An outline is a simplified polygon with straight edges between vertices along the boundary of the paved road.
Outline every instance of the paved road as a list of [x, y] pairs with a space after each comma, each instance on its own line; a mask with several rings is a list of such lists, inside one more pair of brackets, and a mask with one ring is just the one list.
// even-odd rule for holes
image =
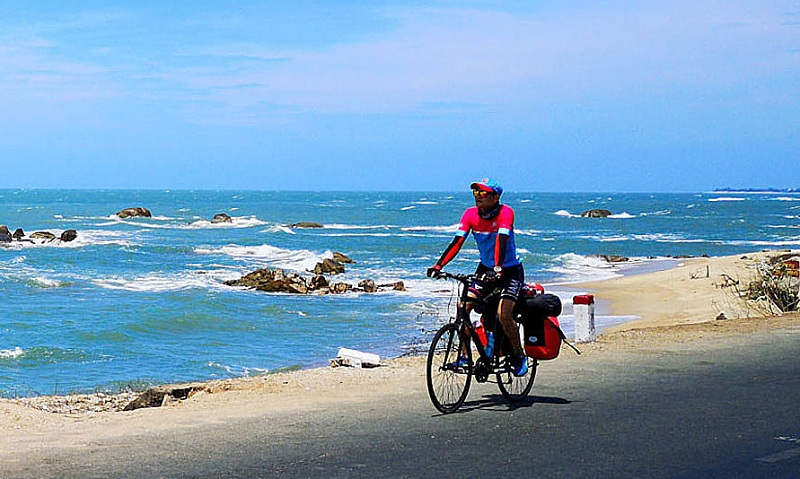
[[796, 330], [683, 344], [623, 354], [608, 352], [584, 359], [543, 363], [531, 399], [516, 409], [506, 405], [493, 384], [475, 387], [461, 413], [439, 416], [428, 402], [423, 383], [410, 384], [407, 394], [379, 403], [308, 412], [294, 417], [272, 416], [253, 421], [228, 423], [165, 435], [128, 438], [124, 443], [96, 445], [81, 453], [60, 449], [30, 457], [23, 466], [1, 472], [3, 477], [58, 478], [129, 477], [133, 478], [380, 477], [482, 478], [495, 477], [590, 478], [629, 477], [668, 478], [800, 478], [800, 333]]

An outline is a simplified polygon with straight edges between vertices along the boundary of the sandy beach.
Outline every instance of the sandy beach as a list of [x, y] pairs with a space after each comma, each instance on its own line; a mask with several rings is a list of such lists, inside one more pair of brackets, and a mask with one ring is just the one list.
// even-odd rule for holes
[[[424, 357], [420, 355], [387, 361], [379, 369], [325, 368], [206, 383], [185, 400], [176, 400], [159, 407], [122, 412], [95, 412], [78, 409], [68, 413], [47, 412], [56, 402], [43, 397], [26, 405], [10, 398], [0, 401], [0, 459], [11, 472], [30, 458], [58, 451], [76, 451], [84, 447], [97, 448], [134, 441], [146, 435], [192, 433], [203, 427], [224, 427], [231, 423], [260, 420], [278, 427], [301, 412], [330, 411], [362, 404], [372, 407], [382, 399], [426, 401]], [[578, 356], [565, 348], [552, 365], [599, 361], [609, 354], [628, 354], [646, 348], [771, 331], [798, 331], [800, 320], [796, 314], [766, 317], [760, 316], [735, 296], [731, 280], [746, 284], [752, 274], [752, 262], [769, 253], [754, 253], [718, 258], [695, 258], [683, 260], [673, 269], [580, 285], [615, 315], [636, 316], [640, 318], [603, 331], [595, 343], [578, 345], [584, 355]]]

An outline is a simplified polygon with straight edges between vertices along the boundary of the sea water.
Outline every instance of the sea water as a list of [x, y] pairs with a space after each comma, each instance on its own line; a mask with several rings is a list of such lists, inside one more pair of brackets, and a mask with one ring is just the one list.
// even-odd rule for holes
[[[425, 269], [433, 264], [450, 241], [462, 211], [473, 203], [470, 193], [186, 191], [54, 190], [0, 190], [0, 224], [26, 232], [78, 230], [75, 241], [38, 243], [16, 242], [0, 244], [0, 397], [118, 390], [155, 384], [236, 377], [324, 365], [342, 346], [392, 357], [426, 345], [434, 328], [453, 314], [453, 284], [424, 278]], [[720, 256], [764, 249], [800, 248], [800, 196], [785, 194], [603, 194], [507, 192], [502, 201], [515, 209], [517, 243], [529, 281], [538, 281], [570, 302], [573, 282], [614, 277], [631, 268], [669, 267], [677, 256]], [[278, 268], [310, 277], [315, 264], [335, 253], [342, 252], [356, 261], [334, 280], [354, 284], [369, 278], [379, 284], [403, 281], [407, 290], [335, 295], [270, 294], [223, 284], [258, 268]], [[477, 251], [471, 238], [447, 270], [471, 273], [477, 261]], [[114, 213], [134, 205], [148, 208], [154, 217], [119, 219]], [[608, 218], [582, 218], [581, 212], [599, 207], [613, 212]], [[618, 255], [630, 258], [629, 263], [611, 264], [595, 255]], [[303, 221], [319, 222], [323, 228], [293, 228], [287, 225]], [[215, 224], [210, 221], [217, 212], [230, 215], [232, 223]], [[600, 328], [628, 318], [598, 317]], [[572, 330], [569, 309], [561, 319], [567, 334]]]

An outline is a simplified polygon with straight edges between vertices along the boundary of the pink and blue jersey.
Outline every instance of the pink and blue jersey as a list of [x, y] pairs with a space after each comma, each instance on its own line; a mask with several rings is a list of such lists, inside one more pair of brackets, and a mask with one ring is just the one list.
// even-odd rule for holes
[[461, 219], [454, 242], [443, 255], [438, 264], [441, 267], [448, 263], [458, 253], [465, 239], [471, 231], [479, 249], [481, 263], [489, 268], [499, 265], [505, 268], [515, 266], [521, 263], [516, 250], [513, 225], [514, 221], [514, 210], [503, 204], [498, 214], [493, 219], [485, 219], [480, 217], [477, 206], [466, 210]]

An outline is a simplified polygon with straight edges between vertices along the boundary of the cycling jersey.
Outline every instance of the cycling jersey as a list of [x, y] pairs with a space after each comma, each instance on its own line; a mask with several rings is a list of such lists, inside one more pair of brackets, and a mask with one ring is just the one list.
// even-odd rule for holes
[[504, 268], [519, 265], [521, 262], [516, 250], [513, 227], [514, 219], [514, 212], [512, 208], [502, 204], [500, 210], [497, 215], [490, 219], [481, 218], [477, 207], [472, 207], [466, 210], [461, 219], [455, 238], [436, 266], [442, 267], [455, 257], [463, 244], [465, 238], [472, 232], [477, 244], [480, 254], [480, 261], [485, 267], [492, 268], [498, 265]]

